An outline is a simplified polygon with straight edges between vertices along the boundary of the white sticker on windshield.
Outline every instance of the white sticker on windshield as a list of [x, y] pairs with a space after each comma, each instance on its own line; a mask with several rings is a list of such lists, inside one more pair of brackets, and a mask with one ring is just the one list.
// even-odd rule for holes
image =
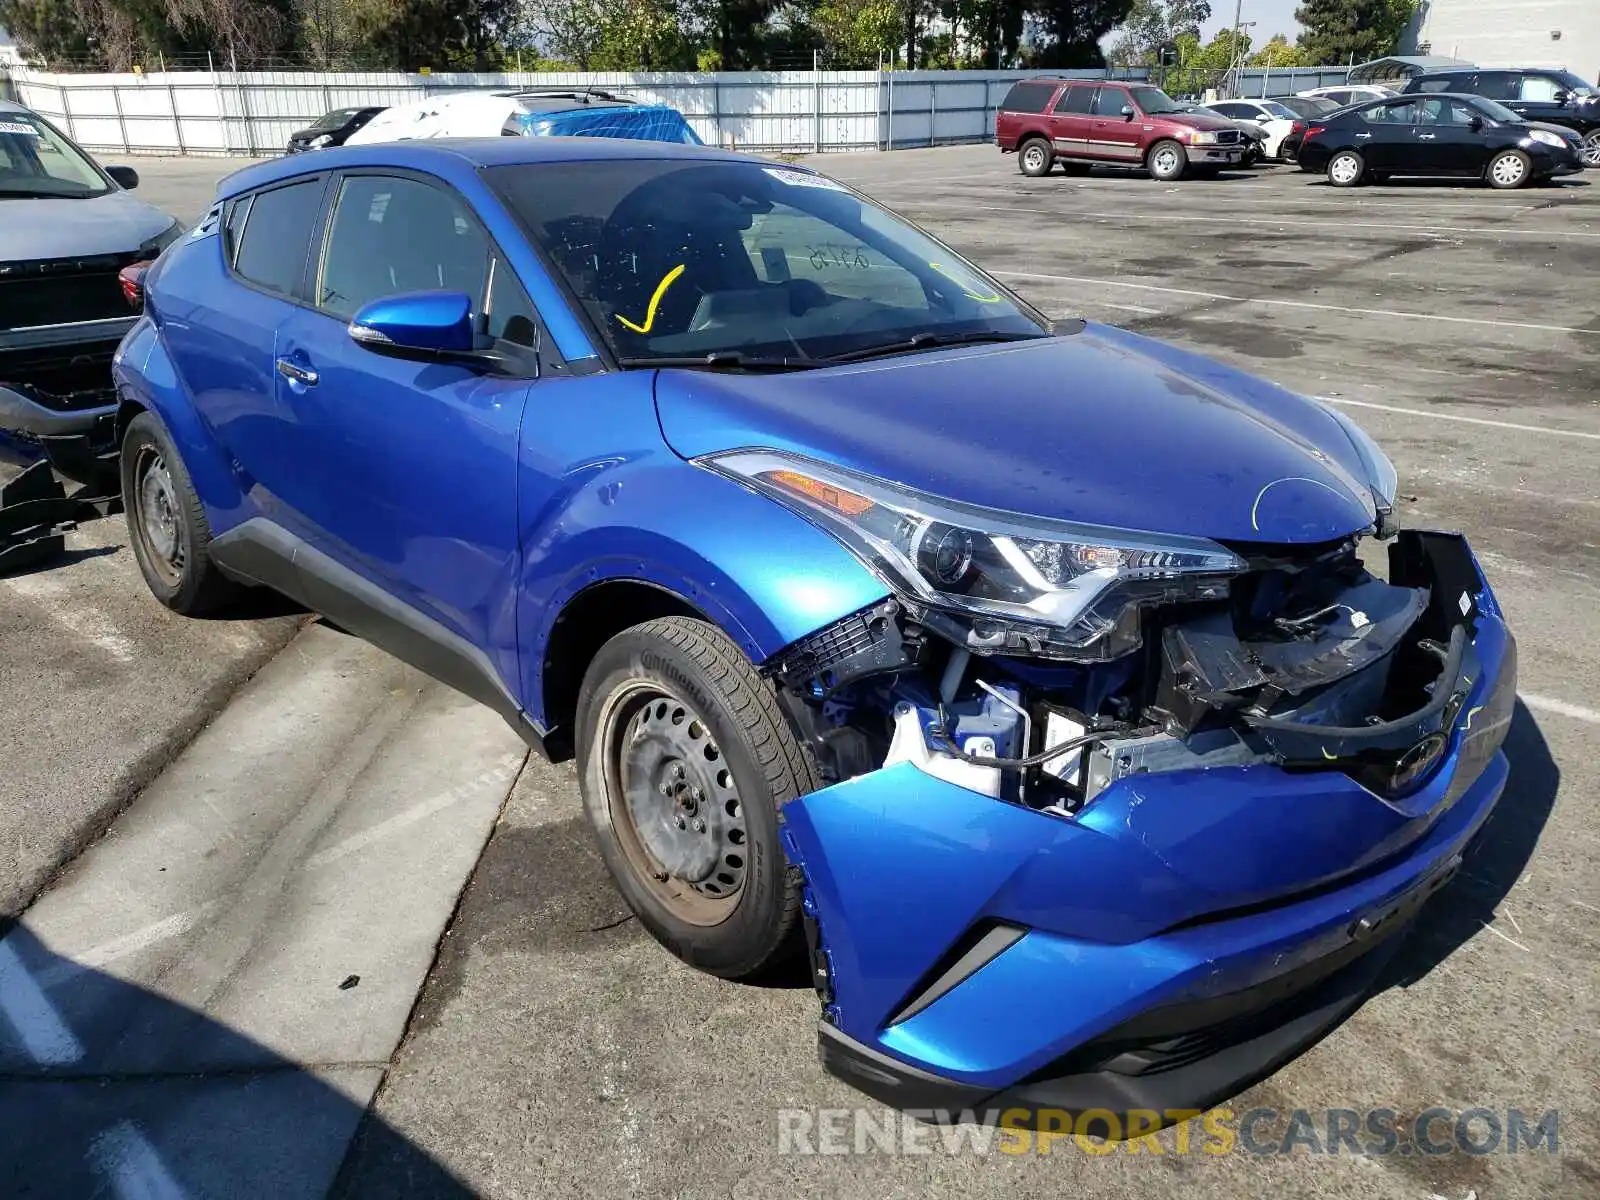
[[828, 178], [806, 172], [783, 168], [770, 168], [763, 168], [767, 174], [775, 179], [792, 186], [817, 188], [842, 192], [849, 192], [844, 186]]
[[42, 135], [37, 128], [29, 124], [17, 122], [0, 121], [0, 134], [16, 134], [38, 138]]

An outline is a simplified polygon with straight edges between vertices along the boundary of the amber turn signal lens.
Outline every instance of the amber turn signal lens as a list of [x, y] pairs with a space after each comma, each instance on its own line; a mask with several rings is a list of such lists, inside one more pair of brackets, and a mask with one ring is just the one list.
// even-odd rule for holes
[[846, 516], [859, 516], [874, 507], [874, 502], [870, 499], [812, 478], [799, 472], [786, 470], [762, 472], [762, 477], [784, 489], [832, 509]]

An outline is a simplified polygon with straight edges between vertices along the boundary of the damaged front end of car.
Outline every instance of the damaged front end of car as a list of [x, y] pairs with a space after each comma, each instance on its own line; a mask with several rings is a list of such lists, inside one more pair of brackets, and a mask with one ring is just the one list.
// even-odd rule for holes
[[[976, 509], [791, 456], [744, 450], [701, 462], [832, 530], [890, 585], [889, 597], [794, 644], [764, 666], [828, 785], [784, 808], [784, 848], [806, 877], [805, 906], [826, 1066], [873, 1096], [906, 1108], [1195, 1109], [1214, 1103], [1298, 1053], [1357, 1005], [1422, 902], [1447, 881], [1506, 780], [1502, 745], [1515, 701], [1515, 643], [1464, 539], [1454, 534], [1391, 530], [1392, 475], [1371, 527], [1318, 544], [1229, 543], [1104, 529]], [[1393, 537], [1381, 572], [1368, 566], [1375, 533]]]
[[118, 402], [110, 371], [119, 342], [136, 318], [126, 315], [108, 316], [116, 303], [138, 312], [143, 305], [143, 276], [150, 262], [126, 253], [60, 263], [0, 264], [0, 314], [7, 322], [0, 330], [0, 457], [23, 469], [0, 487], [0, 573], [49, 559], [64, 551], [64, 535], [80, 521], [108, 515], [118, 501], [117, 440]]

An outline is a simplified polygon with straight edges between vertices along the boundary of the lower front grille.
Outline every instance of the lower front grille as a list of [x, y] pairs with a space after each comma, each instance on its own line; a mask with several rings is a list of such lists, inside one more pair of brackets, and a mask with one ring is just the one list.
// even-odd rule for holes
[[136, 252], [79, 259], [0, 263], [0, 330], [62, 324], [128, 316], [130, 311], [118, 281], [118, 271], [139, 259]]

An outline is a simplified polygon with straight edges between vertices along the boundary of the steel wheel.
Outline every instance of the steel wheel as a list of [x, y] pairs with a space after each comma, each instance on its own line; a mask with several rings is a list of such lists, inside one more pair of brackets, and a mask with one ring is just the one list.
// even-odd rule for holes
[[1328, 173], [1331, 182], [1338, 186], [1352, 186], [1360, 180], [1364, 172], [1364, 163], [1359, 155], [1348, 151], [1337, 154], [1329, 164]]
[[1512, 189], [1521, 185], [1527, 178], [1529, 165], [1527, 160], [1520, 152], [1508, 151], [1496, 156], [1490, 163], [1488, 171], [1490, 182], [1497, 188]]
[[1049, 171], [1051, 164], [1051, 155], [1049, 149], [1043, 141], [1035, 138], [1026, 142], [1019, 154], [1019, 166], [1024, 174], [1035, 177], [1045, 175]]
[[134, 494], [129, 498], [130, 508], [136, 518], [134, 523], [150, 564], [163, 581], [170, 587], [176, 588], [182, 583], [186, 562], [186, 540], [176, 491], [170, 471], [161, 452], [147, 445], [141, 449], [134, 465]]
[[733, 775], [700, 713], [653, 681], [641, 680], [614, 693], [601, 720], [601, 744], [609, 815], [619, 843], [638, 877], [681, 921], [700, 926], [716, 925], [727, 919], [737, 905], [745, 880], [749, 838], [744, 810]]
[[1583, 143], [1582, 158], [1586, 166], [1593, 168], [1600, 168], [1600, 128], [1586, 135]]

